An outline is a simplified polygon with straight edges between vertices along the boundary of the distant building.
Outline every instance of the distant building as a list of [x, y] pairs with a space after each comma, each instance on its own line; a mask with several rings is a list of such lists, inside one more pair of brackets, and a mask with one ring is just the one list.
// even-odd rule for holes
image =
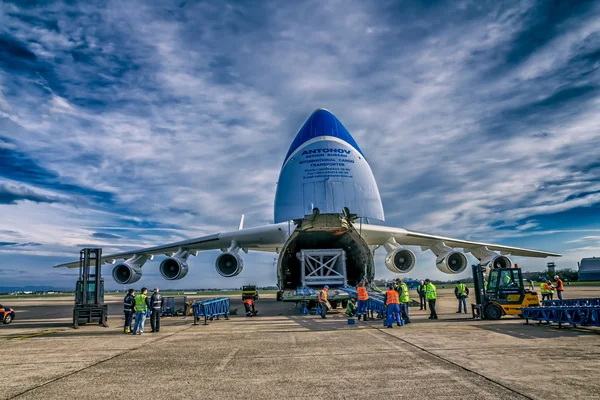
[[548, 272], [549, 276], [554, 276], [556, 271], [556, 266], [554, 262], [548, 262], [547, 264]]
[[590, 258], [583, 258], [579, 264], [578, 262], [579, 270], [579, 281], [600, 281], [600, 257], [594, 257]]

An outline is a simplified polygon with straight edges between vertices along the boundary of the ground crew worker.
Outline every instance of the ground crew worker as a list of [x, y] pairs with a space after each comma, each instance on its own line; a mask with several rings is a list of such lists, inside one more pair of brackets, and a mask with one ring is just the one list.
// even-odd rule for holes
[[457, 280], [457, 284], [455, 288], [454, 293], [456, 297], [458, 300], [458, 309], [457, 313], [461, 313], [461, 311], [464, 307], [464, 313], [467, 313], [467, 309], [466, 300], [467, 299], [469, 294], [469, 290], [466, 284], [464, 284]]
[[420, 310], [427, 310], [427, 303], [425, 289], [425, 284], [423, 280], [421, 280], [417, 288], [417, 292], [419, 295], [420, 306]]
[[408, 309], [410, 301], [410, 297], [407, 286], [405, 282], [401, 281], [400, 284], [400, 290], [399, 294], [400, 298], [400, 304], [401, 316], [405, 323], [411, 323], [409, 316], [409, 311]]
[[148, 306], [149, 300], [147, 296], [147, 288], [143, 287], [140, 293], [135, 298], [135, 317], [136, 319], [134, 329], [131, 334], [135, 335], [138, 330], [140, 335], [143, 334], [144, 326], [146, 318], [146, 314], [148, 310]]
[[[358, 313], [356, 303], [356, 299], [352, 298], [351, 299], [348, 303], [346, 309], [346, 314], [348, 317], [352, 317]], [[360, 314], [358, 314], [358, 315], [360, 319]], [[366, 319], [366, 313], [365, 315], [365, 321]]]
[[437, 296], [436, 289], [435, 285], [429, 280], [431, 279], [426, 279], [425, 282], [426, 297], [428, 301], [430, 309], [430, 315], [429, 319], [438, 319], [438, 318], [435, 307], [436, 303]]
[[360, 320], [361, 316], [363, 316], [363, 321], [367, 321], [368, 317], [367, 310], [369, 297], [365, 281], [362, 279], [357, 288], [358, 305], [356, 313], [357, 313], [358, 317], [357, 319]]
[[325, 319], [328, 307], [327, 292], [329, 288], [326, 284], [323, 289], [319, 292], [319, 298], [318, 296], [319, 305], [321, 308], [321, 318]]
[[160, 322], [163, 300], [163, 296], [159, 294], [159, 289], [154, 287], [154, 292], [150, 299], [151, 307], [151, 326], [152, 332], [159, 332], [160, 328]]
[[547, 287], [547, 283], [546, 278], [542, 278], [542, 281], [540, 285], [540, 291], [542, 295], [542, 301], [548, 300], [549, 298], [549, 296]]
[[125, 316], [124, 333], [131, 333], [133, 320], [135, 301], [135, 293], [134, 289], [129, 289], [127, 294], [124, 299], [124, 312]]
[[562, 297], [564, 289], [563, 282], [559, 277], [560, 276], [556, 275], [554, 277], [555, 282], [555, 286], [557, 293], [558, 298], [559, 300], [563, 300], [563, 297]]
[[248, 317], [252, 317], [250, 316], [256, 315], [256, 311], [254, 303], [254, 300], [250, 298], [248, 298], [243, 301], [243, 302], [245, 309], [247, 318]]
[[548, 300], [552, 301], [553, 300], [554, 288], [551, 284], [549, 280], [546, 280], [546, 292]]
[[399, 294], [395, 289], [393, 284], [389, 284], [389, 289], [385, 295], [385, 303], [387, 307], [386, 312], [386, 326], [389, 328], [393, 328], [393, 320], [396, 320], [397, 326], [401, 326], [400, 317], [400, 307]]

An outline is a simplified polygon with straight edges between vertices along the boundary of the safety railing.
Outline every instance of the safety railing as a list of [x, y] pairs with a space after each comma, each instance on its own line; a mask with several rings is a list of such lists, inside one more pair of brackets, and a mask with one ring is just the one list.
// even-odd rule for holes
[[[367, 305], [367, 308], [371, 315], [377, 312], [377, 318], [383, 318], [386, 308], [383, 296], [377, 292], [369, 292], [369, 297]], [[341, 289], [345, 291], [352, 297], [358, 299], [358, 293], [356, 289], [352, 287], [345, 287]]]
[[596, 306], [600, 306], [600, 298], [582, 298], [580, 299], [553, 300], [542, 301], [542, 305], [545, 307], [575, 307]]
[[582, 326], [600, 326], [600, 306], [560, 306], [558, 307], [534, 307], [520, 308], [526, 321], [526, 325], [531, 320], [538, 321], [538, 324], [544, 323], [557, 323], [560, 329], [563, 323], [571, 324], [573, 327]]
[[204, 317], [204, 325], [207, 325], [209, 320], [218, 319], [222, 314], [227, 320], [230, 310], [230, 299], [226, 297], [214, 298], [194, 302], [191, 306], [193, 310], [194, 318], [194, 325], [197, 325], [200, 318]]

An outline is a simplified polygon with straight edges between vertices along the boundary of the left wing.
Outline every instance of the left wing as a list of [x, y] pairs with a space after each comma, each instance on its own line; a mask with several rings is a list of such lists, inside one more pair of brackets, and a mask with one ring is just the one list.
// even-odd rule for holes
[[530, 249], [479, 242], [470, 241], [410, 231], [400, 228], [391, 227], [366, 224], [359, 225], [355, 223], [355, 228], [361, 232], [361, 235], [369, 246], [383, 245], [392, 238], [398, 245], [408, 245], [421, 246], [423, 250], [430, 249], [437, 245], [453, 248], [462, 248], [466, 252], [477, 253], [478, 249], [494, 251], [499, 251], [503, 255], [510, 255], [528, 257], [544, 258], [549, 257], [561, 257], [560, 254]]
[[[103, 255], [102, 260], [105, 263], [113, 263], [117, 260], [122, 259], [128, 259], [132, 257], [145, 257], [145, 260], [152, 259], [154, 255], [159, 255], [163, 254], [171, 256], [181, 250], [189, 252], [193, 254], [198, 251], [224, 249], [231, 247], [233, 241], [241, 249], [247, 252], [247, 250], [268, 251], [274, 252], [283, 245], [288, 234], [288, 223], [245, 229], [241, 229], [234, 231], [214, 234], [153, 247], [129, 251], [108, 255]], [[71, 268], [75, 268], [79, 267], [79, 261], [55, 265], [55, 268], [66, 267]], [[239, 228], [244, 226], [242, 221]]]

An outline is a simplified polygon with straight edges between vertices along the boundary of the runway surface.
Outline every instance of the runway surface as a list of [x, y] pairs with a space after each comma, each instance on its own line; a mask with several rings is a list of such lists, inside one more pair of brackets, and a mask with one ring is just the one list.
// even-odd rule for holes
[[[413, 323], [401, 328], [385, 329], [379, 320], [350, 326], [341, 312], [330, 314], [326, 320], [314, 315], [302, 316], [293, 304], [276, 302], [272, 295], [257, 302], [259, 316], [251, 318], [240, 316], [195, 326], [191, 318], [164, 317], [160, 334], [150, 333], [149, 321], [144, 336], [122, 335], [121, 297], [106, 298], [110, 308], [109, 328], [86, 326], [77, 331], [70, 328], [72, 298], [58, 298], [17, 300], [1, 299], [1, 303], [17, 309], [17, 319], [10, 325], [0, 327], [1, 358], [0, 399], [121, 398], [141, 397], [189, 399], [320, 398], [379, 398], [383, 396], [424, 398], [499, 399], [531, 398], [536, 399], [599, 398], [600, 331], [592, 329], [558, 329], [552, 326], [525, 326], [519, 318], [509, 318], [498, 321], [472, 321], [469, 314], [456, 314], [456, 302], [449, 288], [439, 292], [439, 321], [428, 320], [426, 312], [411, 308]], [[567, 297], [600, 297], [600, 288], [567, 288]], [[232, 298], [232, 306], [242, 310], [241, 298]]]

